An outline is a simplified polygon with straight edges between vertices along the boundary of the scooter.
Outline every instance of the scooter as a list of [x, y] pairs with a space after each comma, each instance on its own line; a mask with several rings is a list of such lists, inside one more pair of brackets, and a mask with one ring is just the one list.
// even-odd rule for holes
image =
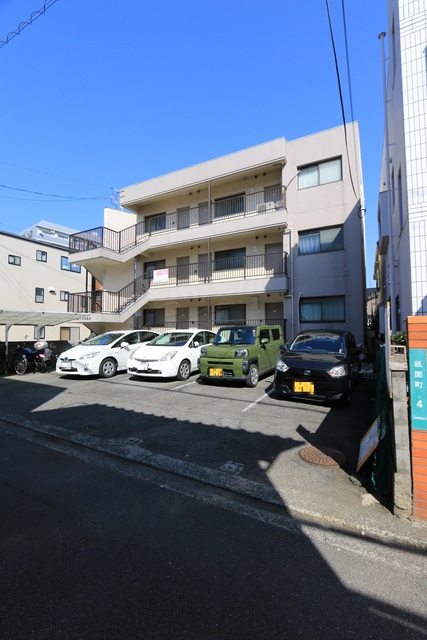
[[55, 369], [57, 356], [54, 354], [52, 349], [46, 341], [37, 341], [34, 344], [32, 349], [24, 344], [23, 346], [18, 345], [15, 352], [13, 364], [15, 372], [19, 375], [24, 375], [28, 370], [32, 369], [34, 373], [39, 372], [43, 373]]

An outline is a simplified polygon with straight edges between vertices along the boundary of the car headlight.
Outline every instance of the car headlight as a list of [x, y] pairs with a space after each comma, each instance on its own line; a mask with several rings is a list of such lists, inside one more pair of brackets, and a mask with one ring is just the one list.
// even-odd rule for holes
[[202, 347], [200, 351], [200, 355], [202, 356], [206, 356], [207, 355], [207, 351], [206, 347]]
[[329, 370], [328, 373], [331, 377], [335, 378], [346, 377], [348, 373], [348, 369], [347, 365], [338, 365]]
[[289, 368], [287, 364], [283, 361], [280, 358], [277, 362], [276, 367], [277, 370], [282, 372], [286, 372]]
[[80, 361], [91, 359], [97, 356], [102, 352], [99, 351], [96, 351], [85, 354], [84, 354], [77, 359], [80, 360], [82, 360]]
[[168, 361], [172, 359], [178, 352], [178, 350], [174, 350], [170, 351], [160, 358], [160, 361]]
[[249, 353], [248, 349], [237, 349], [235, 352], [235, 357], [242, 357], [240, 358], [248, 357]]

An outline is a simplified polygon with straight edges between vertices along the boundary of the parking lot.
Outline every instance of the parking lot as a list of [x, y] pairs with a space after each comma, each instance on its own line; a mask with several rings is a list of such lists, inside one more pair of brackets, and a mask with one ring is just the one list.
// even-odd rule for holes
[[273, 375], [261, 379], [256, 389], [239, 384], [200, 384], [196, 373], [187, 382], [133, 378], [124, 372], [110, 379], [66, 377], [53, 373], [20, 376], [8, 376], [0, 380], [2, 391], [1, 414], [16, 415], [109, 443], [128, 444], [188, 464], [233, 474], [250, 481], [267, 483], [274, 488], [285, 482], [287, 491], [302, 491], [304, 484], [316, 482], [316, 490], [330, 492], [329, 481], [324, 471], [309, 467], [297, 454], [306, 445], [330, 447], [344, 454], [347, 459], [338, 471], [344, 478], [355, 473], [360, 441], [374, 419], [374, 381], [359, 380], [350, 407], [339, 407], [275, 398], [272, 392]]

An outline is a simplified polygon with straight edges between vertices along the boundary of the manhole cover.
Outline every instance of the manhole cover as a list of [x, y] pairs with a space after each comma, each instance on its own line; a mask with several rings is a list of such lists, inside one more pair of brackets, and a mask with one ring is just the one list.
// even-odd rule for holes
[[337, 450], [323, 446], [321, 449], [311, 446], [307, 446], [300, 450], [299, 454], [302, 459], [307, 462], [314, 465], [323, 466], [333, 468], [338, 467], [346, 461], [346, 456]]

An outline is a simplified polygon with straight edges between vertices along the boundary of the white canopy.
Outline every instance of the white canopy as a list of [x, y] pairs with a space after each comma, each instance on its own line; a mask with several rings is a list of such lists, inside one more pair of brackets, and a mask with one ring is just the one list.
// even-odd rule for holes
[[63, 323], [74, 322], [80, 322], [79, 318], [79, 314], [67, 312], [53, 312], [31, 311], [18, 311], [0, 310], [0, 325], [5, 325], [5, 343], [6, 355], [8, 351], [8, 333], [11, 326], [18, 325], [31, 325], [36, 326], [39, 328], [45, 326], [52, 326]]

